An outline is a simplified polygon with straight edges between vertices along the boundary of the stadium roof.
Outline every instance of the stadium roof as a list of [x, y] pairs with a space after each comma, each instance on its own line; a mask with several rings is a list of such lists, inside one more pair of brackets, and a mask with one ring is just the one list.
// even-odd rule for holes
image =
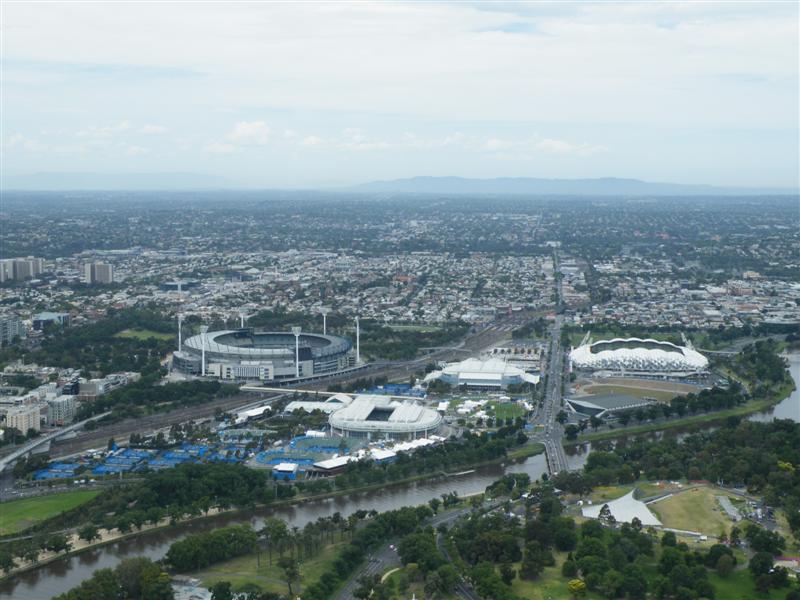
[[398, 433], [419, 431], [436, 427], [442, 422], [442, 416], [436, 411], [426, 408], [415, 402], [403, 402], [380, 395], [359, 395], [348, 405], [333, 413], [329, 419], [330, 424], [337, 429], [360, 431], [381, 431]]
[[[634, 498], [634, 490], [623, 496], [615, 500], [606, 503], [617, 522], [625, 522], [630, 523], [634, 517], [638, 517], [643, 526], [660, 526], [661, 522], [648, 508], [644, 503]], [[582, 510], [583, 517], [598, 519], [603, 506], [604, 505], [599, 503], [592, 506], [584, 506]]]
[[603, 395], [591, 395], [566, 398], [567, 403], [577, 412], [589, 415], [601, 415], [610, 412], [633, 409], [646, 406], [653, 402], [645, 399], [623, 394], [605, 394]]
[[708, 359], [692, 348], [684, 346], [678, 346], [669, 342], [651, 339], [631, 338], [616, 338], [611, 340], [604, 340], [580, 346], [571, 351], [570, 358], [574, 366], [579, 369], [608, 370], [617, 371], [621, 370], [651, 372], [696, 372], [708, 370]]
[[539, 376], [528, 373], [518, 367], [498, 358], [492, 358], [485, 360], [470, 358], [460, 362], [448, 364], [443, 370], [430, 372], [425, 378], [425, 382], [440, 378], [452, 381], [457, 381], [457, 385], [468, 384], [497, 387], [510, 383], [519, 382], [538, 383]]

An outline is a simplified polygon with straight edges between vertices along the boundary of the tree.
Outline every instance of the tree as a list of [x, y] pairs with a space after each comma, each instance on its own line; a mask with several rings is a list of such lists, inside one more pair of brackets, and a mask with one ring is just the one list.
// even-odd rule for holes
[[87, 524], [78, 530], [78, 538], [90, 542], [100, 537], [98, 528], [92, 524]]
[[509, 563], [503, 563], [500, 568], [500, 575], [502, 580], [505, 584], [510, 586], [516, 576], [516, 572]]
[[677, 547], [677, 539], [675, 533], [671, 531], [665, 531], [662, 537], [661, 541], [661, 545], [665, 547]]
[[557, 414], [556, 417], [556, 421], [560, 424], [562, 425], [566, 423], [568, 419], [568, 415], [564, 410], [560, 410]]
[[47, 540], [44, 546], [46, 550], [57, 553], [64, 551], [67, 551], [72, 547], [65, 534], [52, 534]]
[[231, 583], [228, 581], [219, 581], [210, 587], [208, 591], [211, 591], [211, 600], [233, 600], [234, 598]]
[[564, 431], [565, 435], [568, 440], [575, 440], [580, 432], [579, 427], [573, 424], [570, 424], [565, 427]]
[[438, 510], [441, 505], [441, 501], [437, 498], [432, 498], [428, 503], [434, 514], [435, 514], [439, 511]]
[[762, 575], [769, 573], [773, 565], [773, 557], [770, 553], [761, 551], [763, 552], [758, 552], [751, 557], [748, 567], [754, 578], [757, 578]]
[[293, 583], [298, 582], [300, 578], [300, 575], [296, 560], [289, 557], [283, 557], [278, 560], [278, 565], [283, 571], [285, 580], [287, 584], [289, 597], [294, 597], [293, 588]]

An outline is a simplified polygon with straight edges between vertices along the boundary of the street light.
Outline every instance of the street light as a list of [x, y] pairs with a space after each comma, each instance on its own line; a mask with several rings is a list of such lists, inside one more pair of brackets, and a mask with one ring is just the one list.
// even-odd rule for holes
[[292, 333], [295, 337], [296, 342], [295, 347], [295, 360], [296, 374], [296, 378], [300, 378], [299, 353], [299, 339], [301, 331], [301, 327], [296, 326], [291, 328]]

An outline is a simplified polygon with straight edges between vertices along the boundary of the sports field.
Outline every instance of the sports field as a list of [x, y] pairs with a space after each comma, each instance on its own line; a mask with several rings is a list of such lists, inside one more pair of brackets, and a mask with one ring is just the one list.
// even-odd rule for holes
[[80, 505], [90, 500], [99, 494], [99, 491], [81, 490], [72, 492], [67, 492], [34, 498], [23, 499], [0, 503], [0, 535], [4, 535], [19, 532], [37, 523]]
[[711, 536], [717, 536], [723, 532], [729, 533], [734, 524], [722, 509], [716, 499], [716, 495], [727, 495], [721, 490], [711, 487], [703, 486], [686, 490], [647, 506], [659, 517], [665, 527], [689, 531], [699, 532]]
[[642, 388], [630, 386], [594, 385], [590, 385], [583, 388], [585, 392], [595, 395], [612, 394], [622, 394], [639, 398], [651, 398], [661, 401], [667, 401], [678, 395], [674, 392]]
[[170, 333], [165, 333], [144, 329], [126, 329], [114, 335], [114, 337], [122, 338], [131, 338], [143, 340], [154, 338], [160, 340], [172, 340], [175, 336]]
[[503, 403], [492, 401], [487, 404], [494, 409], [494, 414], [495, 418], [504, 419], [520, 417], [524, 415], [525, 412], [523, 407], [515, 403]]

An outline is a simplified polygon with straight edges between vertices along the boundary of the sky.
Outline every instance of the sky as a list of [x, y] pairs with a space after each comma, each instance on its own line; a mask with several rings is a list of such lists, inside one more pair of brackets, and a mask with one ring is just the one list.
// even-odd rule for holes
[[189, 173], [219, 176], [230, 186], [313, 188], [424, 175], [547, 177], [551, 178], [628, 177], [652, 181], [740, 186], [798, 187], [799, 6], [798, 2], [584, 3], [403, 3], [383, 2], [265, 3], [116, 2], [14, 3], [2, 2], [2, 180], [43, 172], [116, 174]]

